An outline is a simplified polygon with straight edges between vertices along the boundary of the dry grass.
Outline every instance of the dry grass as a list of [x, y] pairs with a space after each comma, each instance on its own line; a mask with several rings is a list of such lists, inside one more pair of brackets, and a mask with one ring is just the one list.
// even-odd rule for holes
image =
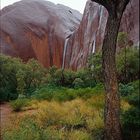
[[[104, 99], [104, 95], [100, 94], [93, 97], [89, 99], [85, 100], [79, 98], [71, 101], [62, 102], [50, 101], [52, 102], [46, 101], [39, 101], [33, 100], [30, 102], [30, 106], [23, 108], [24, 111], [19, 113], [15, 113], [16, 115], [11, 118], [11, 122], [8, 127], [4, 130], [3, 131], [4, 140], [8, 140], [10, 138], [11, 140], [15, 140], [19, 139], [18, 135], [19, 136], [23, 137], [22, 140], [34, 140], [35, 137], [37, 137], [36, 140], [40, 140], [43, 137], [50, 140], [84, 140], [101, 139], [102, 135], [102, 131], [104, 127], [103, 119]], [[125, 101], [121, 101], [121, 106], [123, 110], [126, 110], [130, 108], [130, 105]], [[29, 110], [32, 109], [34, 110]]]

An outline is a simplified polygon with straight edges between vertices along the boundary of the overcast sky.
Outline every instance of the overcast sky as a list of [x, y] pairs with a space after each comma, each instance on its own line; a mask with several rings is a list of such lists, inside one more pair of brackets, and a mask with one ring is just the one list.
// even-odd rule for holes
[[[81, 12], [82, 14], [87, 0], [47, 0], [49, 1], [58, 4], [56, 3], [62, 4], [77, 10]], [[4, 7], [14, 3], [14, 2], [21, 1], [19, 0], [0, 0], [0, 4], [1, 4], [0, 8], [2, 9]]]

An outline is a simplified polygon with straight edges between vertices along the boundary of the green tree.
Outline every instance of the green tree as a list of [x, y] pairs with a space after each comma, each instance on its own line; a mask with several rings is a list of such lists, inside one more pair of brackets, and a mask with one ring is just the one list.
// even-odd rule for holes
[[120, 32], [118, 33], [117, 42], [119, 47], [124, 48], [128, 45], [129, 39], [128, 41], [128, 36], [126, 32]]
[[14, 99], [16, 99], [18, 96], [17, 89], [16, 91], [17, 85], [16, 74], [21, 64], [21, 60], [17, 58], [12, 58], [8, 56], [5, 56], [1, 54], [0, 57], [0, 100], [2, 101], [6, 101]]
[[46, 71], [44, 67], [40, 64], [39, 63], [37, 60], [31, 59], [27, 62], [25, 70], [25, 76], [26, 74], [25, 78], [25, 82], [26, 86], [25, 85], [26, 93], [27, 95], [31, 94], [34, 90], [35, 92], [35, 89], [39, 87], [39, 86], [43, 84], [43, 79], [46, 75]]
[[89, 56], [88, 63], [88, 67], [90, 74], [91, 72], [90, 76], [94, 78], [93, 79], [97, 82], [95, 83], [102, 82], [103, 82], [102, 73], [102, 57], [101, 53], [95, 53], [97, 54], [93, 54]]
[[128, 48], [124, 49], [126, 48], [121, 49], [120, 53], [118, 54], [117, 55], [117, 72], [118, 78], [121, 83], [126, 83], [131, 82], [140, 78], [139, 75], [139, 49], [138, 49], [135, 47], [130, 47], [132, 48]]
[[25, 92], [25, 85], [26, 87], [25, 80], [25, 71], [24, 71], [20, 69], [16, 74], [17, 84], [17, 92], [22, 95], [26, 95]]

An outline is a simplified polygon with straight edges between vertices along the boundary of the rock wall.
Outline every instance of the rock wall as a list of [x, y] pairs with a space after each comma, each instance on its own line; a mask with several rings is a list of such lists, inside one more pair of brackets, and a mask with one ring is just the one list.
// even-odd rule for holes
[[[0, 18], [1, 22], [0, 31], [0, 51], [5, 54], [21, 58], [25, 61], [31, 58], [34, 58], [38, 60], [46, 67], [50, 66], [55, 65], [60, 68], [66, 68], [75, 70], [80, 68], [86, 66], [87, 61], [89, 54], [95, 53], [99, 50], [101, 50], [108, 14], [105, 8], [95, 3], [88, 0], [86, 4], [83, 16], [77, 11], [65, 6], [60, 4], [56, 5], [50, 2], [41, 0], [25, 0], [16, 3], [5, 8], [0, 11]], [[123, 16], [121, 24], [120, 31], [127, 32], [129, 38], [134, 44], [138, 44], [139, 40], [139, 0], [132, 0], [128, 5], [126, 10]]]
[[[86, 4], [86, 5], [82, 20], [79, 27], [77, 31], [74, 32], [74, 33], [69, 40], [67, 44], [67, 57], [65, 61], [65, 67], [67, 68], [78, 69], [85, 66], [86, 65], [89, 54], [93, 53], [99, 50], [101, 50], [101, 48], [103, 41], [106, 24], [108, 15], [108, 13], [104, 7], [88, 0]], [[139, 0], [131, 0], [126, 9], [123, 16], [120, 29], [121, 32], [127, 32], [128, 36], [129, 36], [129, 40], [135, 44], [138, 44], [139, 40]]]
[[82, 16], [79, 12], [70, 8], [60, 4], [56, 5], [50, 2], [41, 0], [40, 1], [36, 0], [25, 0], [16, 3], [5, 8], [0, 11], [0, 18], [1, 22], [0, 31], [0, 39], [1, 43], [0, 47], [1, 53], [21, 58], [25, 61], [31, 58], [37, 59], [46, 67], [54, 65], [60, 67], [62, 66], [63, 56], [64, 45], [66, 37], [73, 33], [78, 27], [80, 23]]

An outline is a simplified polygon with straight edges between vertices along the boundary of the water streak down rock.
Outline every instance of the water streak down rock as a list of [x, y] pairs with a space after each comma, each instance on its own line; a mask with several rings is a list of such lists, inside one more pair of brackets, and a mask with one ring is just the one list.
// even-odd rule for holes
[[67, 48], [67, 44], [69, 39], [69, 37], [65, 39], [64, 47], [63, 54], [62, 69], [66, 68], [65, 67], [65, 61]]

